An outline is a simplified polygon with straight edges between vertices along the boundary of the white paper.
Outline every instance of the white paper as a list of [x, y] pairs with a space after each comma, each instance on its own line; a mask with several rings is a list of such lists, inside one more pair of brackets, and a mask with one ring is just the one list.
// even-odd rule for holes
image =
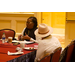
[[25, 52], [19, 52], [21, 51], [13, 53], [8, 51], [8, 53], [6, 54], [10, 55], [14, 55], [23, 54]]
[[34, 42], [32, 41], [25, 41], [27, 40], [22, 41], [12, 40], [12, 42], [23, 43], [29, 44]]
[[12, 40], [13, 44], [14, 42], [18, 43], [20, 42], [16, 40]]
[[24, 43], [28, 44], [33, 43], [32, 41], [28, 41], [24, 40], [25, 41], [19, 41], [19, 43]]

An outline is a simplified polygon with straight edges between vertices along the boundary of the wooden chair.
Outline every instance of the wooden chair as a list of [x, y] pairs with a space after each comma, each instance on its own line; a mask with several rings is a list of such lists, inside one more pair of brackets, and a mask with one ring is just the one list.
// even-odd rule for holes
[[59, 60], [62, 48], [63, 47], [58, 47], [60, 48], [55, 49], [54, 53], [52, 53], [46, 56], [39, 61], [41, 62], [58, 62]]
[[60, 47], [56, 49], [52, 55], [51, 62], [58, 62], [61, 54], [62, 47]]
[[51, 54], [49, 55], [48, 55], [41, 59], [39, 62], [50, 62], [51, 60], [52, 54]]
[[0, 32], [0, 39], [2, 39], [3, 32], [4, 34], [5, 32], [6, 39], [9, 37], [13, 37], [11, 38], [15, 39], [15, 31], [11, 29], [1, 29]]
[[[61, 55], [59, 61], [62, 62], [71, 62], [71, 60], [73, 57], [74, 54], [75, 56], [75, 40], [74, 40], [67, 46], [66, 46]], [[75, 58], [74, 57], [74, 59], [75, 59]]]
[[64, 61], [69, 62], [70, 62], [72, 55], [73, 49], [74, 51], [75, 42], [73, 40], [68, 46], [66, 58], [66, 60]]

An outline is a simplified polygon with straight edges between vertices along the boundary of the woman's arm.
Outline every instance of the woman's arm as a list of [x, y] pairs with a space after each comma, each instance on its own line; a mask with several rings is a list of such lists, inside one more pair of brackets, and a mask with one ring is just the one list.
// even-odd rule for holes
[[26, 28], [24, 28], [22, 32], [18, 37], [18, 40], [22, 40], [21, 39]]
[[26, 28], [24, 28], [22, 32], [22, 36], [25, 36], [23, 35]]

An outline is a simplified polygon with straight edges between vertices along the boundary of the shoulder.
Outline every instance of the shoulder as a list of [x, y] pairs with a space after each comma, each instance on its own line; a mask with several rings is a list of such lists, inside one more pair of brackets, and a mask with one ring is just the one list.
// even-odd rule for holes
[[53, 36], [51, 40], [53, 40], [51, 41], [57, 44], [58, 43], [59, 43], [61, 42], [57, 39], [59, 38], [54, 37]]
[[61, 46], [60, 41], [59, 42], [58, 38], [54, 37], [51, 38], [53, 38], [52, 41], [54, 44], [55, 45]]
[[55, 43], [57, 43], [55, 44], [60, 43], [58, 39], [57, 38], [52, 36], [53, 37], [50, 37], [46, 39], [45, 39], [42, 41], [40, 42], [45, 44], [48, 43], [46, 44], [50, 43], [48, 44], [52, 43], [50, 44]]
[[58, 40], [58, 38], [52, 36], [53, 41], [54, 40]]
[[34, 28], [30, 31], [34, 31], [39, 28], [36, 27]]
[[23, 29], [23, 30], [24, 31], [26, 28]]
[[22, 32], [22, 36], [23, 34], [24, 33], [26, 28], [24, 28]]

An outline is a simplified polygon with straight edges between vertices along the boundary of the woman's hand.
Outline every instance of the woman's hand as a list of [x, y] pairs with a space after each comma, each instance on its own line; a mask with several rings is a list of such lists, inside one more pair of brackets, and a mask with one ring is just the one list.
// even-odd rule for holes
[[22, 40], [21, 39], [22, 34], [18, 36], [18, 40]]
[[24, 39], [30, 40], [30, 38], [25, 32], [25, 36], [23, 36], [22, 35], [21, 40], [26, 40]]

